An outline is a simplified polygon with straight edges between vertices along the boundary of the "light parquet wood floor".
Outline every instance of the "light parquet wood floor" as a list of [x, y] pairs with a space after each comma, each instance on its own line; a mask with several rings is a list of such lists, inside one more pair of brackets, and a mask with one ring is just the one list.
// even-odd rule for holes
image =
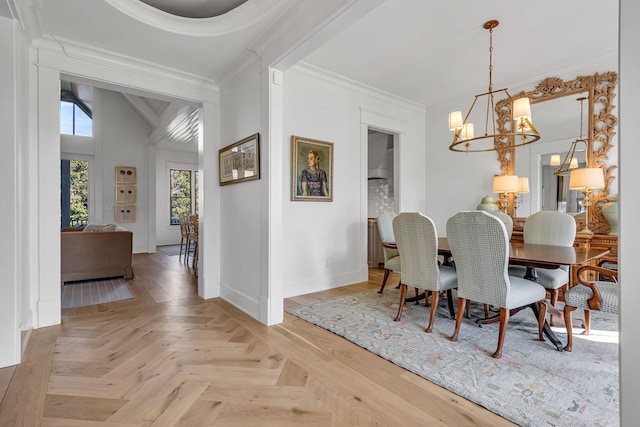
[[[97, 427], [169, 426], [261, 426], [512, 426], [510, 422], [395, 365], [327, 331], [287, 314], [282, 324], [267, 328], [221, 299], [203, 300], [196, 295], [196, 281], [190, 270], [174, 256], [160, 253], [134, 255], [135, 278], [129, 282], [136, 299], [62, 311], [62, 325], [32, 331], [22, 363], [16, 367], [0, 369], [0, 395], [4, 394], [0, 410], [0, 426]], [[369, 282], [289, 299], [284, 302], [287, 307], [379, 286], [382, 271], [372, 270]], [[390, 283], [397, 282], [397, 277], [391, 276]]]

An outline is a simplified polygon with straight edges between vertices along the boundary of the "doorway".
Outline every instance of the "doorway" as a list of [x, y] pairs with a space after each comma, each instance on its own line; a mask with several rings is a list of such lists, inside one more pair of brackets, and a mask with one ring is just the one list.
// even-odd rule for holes
[[399, 212], [399, 206], [396, 189], [397, 175], [395, 162], [396, 158], [395, 152], [397, 148], [396, 135], [379, 130], [368, 128], [368, 155], [367, 194], [368, 228], [367, 232], [368, 240], [367, 262], [370, 269], [384, 265], [384, 257], [382, 244], [378, 230], [377, 219], [383, 212], [390, 211]]

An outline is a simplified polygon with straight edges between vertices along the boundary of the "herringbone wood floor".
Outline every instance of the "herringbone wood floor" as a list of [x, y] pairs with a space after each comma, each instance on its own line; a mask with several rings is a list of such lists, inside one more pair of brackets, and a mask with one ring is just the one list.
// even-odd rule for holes
[[[33, 331], [20, 366], [0, 370], [0, 395], [5, 394], [0, 409], [0, 426], [100, 427], [159, 426], [244, 426], [507, 426], [512, 424], [498, 416], [407, 371], [331, 333], [287, 314], [284, 323], [270, 328], [262, 325], [220, 299], [203, 300], [196, 295], [196, 283], [190, 270], [172, 256], [159, 252], [134, 256], [135, 278], [129, 282], [136, 299], [63, 311], [62, 325]], [[382, 271], [372, 270], [369, 282], [286, 300], [286, 307], [379, 286]], [[392, 275], [390, 283], [398, 281]]]

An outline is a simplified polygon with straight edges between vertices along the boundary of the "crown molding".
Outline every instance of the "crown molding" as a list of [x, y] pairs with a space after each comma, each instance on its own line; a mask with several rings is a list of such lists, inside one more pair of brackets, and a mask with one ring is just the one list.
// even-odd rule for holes
[[399, 106], [422, 114], [426, 114], [426, 106], [416, 102], [390, 93], [354, 80], [348, 78], [326, 70], [304, 62], [302, 62], [292, 67], [293, 69], [323, 81], [345, 88], [357, 91], [364, 94]]
[[[55, 68], [62, 72], [82, 76], [82, 65], [92, 64], [118, 72], [127, 73], [149, 81], [164, 82], [169, 82], [197, 90], [217, 95], [219, 89], [215, 80], [177, 70], [154, 63], [144, 61], [68, 40], [45, 35], [33, 41], [32, 47], [40, 51], [38, 65]], [[55, 55], [47, 55], [43, 53], [51, 53]]]

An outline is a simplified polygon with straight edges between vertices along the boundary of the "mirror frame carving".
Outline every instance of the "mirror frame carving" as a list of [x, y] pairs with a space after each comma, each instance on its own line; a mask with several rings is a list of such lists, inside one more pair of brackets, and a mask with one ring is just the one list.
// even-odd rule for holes
[[[591, 205], [589, 209], [589, 228], [599, 234], [608, 234], [609, 226], [601, 211], [602, 205], [609, 201], [609, 189], [613, 179], [612, 172], [618, 165], [607, 165], [608, 153], [613, 146], [612, 141], [618, 121], [617, 116], [613, 112], [614, 108], [615, 88], [617, 84], [617, 72], [611, 71], [587, 76], [578, 76], [575, 80], [565, 81], [556, 77], [547, 78], [542, 81], [531, 91], [523, 91], [515, 95], [510, 99], [503, 99], [496, 104], [497, 121], [499, 133], [504, 133], [515, 126], [512, 120], [511, 107], [513, 100], [523, 97], [529, 97], [530, 103], [534, 104], [581, 93], [588, 92], [588, 125], [586, 158], [588, 167], [598, 167], [603, 169], [605, 184], [605, 188], [596, 193], [590, 195]], [[511, 137], [496, 138], [494, 142], [501, 167], [501, 175], [515, 175], [515, 148]], [[513, 217], [513, 195], [511, 193], [508, 214]]]

